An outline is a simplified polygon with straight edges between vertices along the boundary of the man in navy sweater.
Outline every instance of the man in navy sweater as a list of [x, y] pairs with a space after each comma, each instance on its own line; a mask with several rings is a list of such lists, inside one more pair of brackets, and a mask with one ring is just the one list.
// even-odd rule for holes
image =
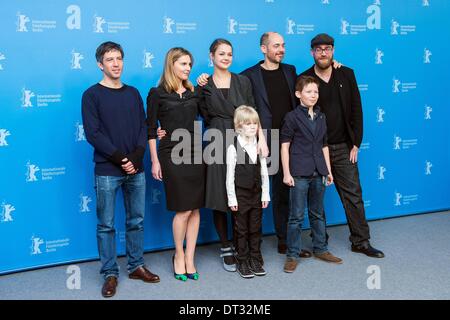
[[82, 98], [82, 110], [83, 124], [87, 140], [94, 148], [95, 176], [95, 183], [97, 202], [97, 238], [99, 254], [102, 265], [100, 273], [105, 277], [102, 292], [103, 297], [111, 297], [115, 294], [118, 282], [119, 268], [117, 263], [114, 218], [115, 197], [118, 189], [122, 188], [126, 213], [126, 248], [128, 263], [127, 267], [130, 279], [138, 279], [151, 283], [160, 282], [159, 277], [148, 270], [144, 265], [143, 250], [144, 244], [145, 176], [142, 161], [147, 143], [147, 130], [142, 99], [137, 89], [122, 83], [120, 79], [123, 67], [123, 51], [120, 45], [112, 42], [105, 42], [98, 47], [96, 53], [97, 64], [103, 73], [103, 79], [85, 91]]

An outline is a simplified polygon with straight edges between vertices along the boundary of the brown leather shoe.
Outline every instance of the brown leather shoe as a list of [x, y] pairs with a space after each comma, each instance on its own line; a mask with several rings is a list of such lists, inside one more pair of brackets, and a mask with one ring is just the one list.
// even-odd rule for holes
[[308, 258], [312, 257], [311, 251], [310, 253], [308, 250], [304, 250], [302, 249], [299, 255], [302, 258]]
[[298, 264], [298, 261], [292, 258], [287, 258], [284, 265], [284, 272], [291, 273], [293, 273], [295, 270]]
[[160, 279], [158, 275], [152, 273], [147, 269], [143, 266], [137, 269], [128, 275], [130, 279], [134, 279], [141, 280], [148, 283], [156, 283], [160, 282]]
[[118, 283], [117, 277], [113, 276], [109, 276], [111, 277], [106, 278], [103, 285], [102, 290], [102, 296], [106, 298], [108, 298], [114, 296], [116, 292], [116, 290]]
[[321, 260], [331, 263], [342, 264], [343, 262], [341, 258], [336, 257], [329, 252], [323, 252], [325, 253], [318, 254], [314, 254], [315, 257]]

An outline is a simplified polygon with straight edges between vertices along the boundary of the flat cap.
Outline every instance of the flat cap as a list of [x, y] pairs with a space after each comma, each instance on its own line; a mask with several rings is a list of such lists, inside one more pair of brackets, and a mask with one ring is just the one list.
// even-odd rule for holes
[[316, 35], [311, 41], [311, 48], [313, 48], [318, 45], [330, 45], [334, 46], [334, 38], [329, 35], [325, 33], [323, 33]]

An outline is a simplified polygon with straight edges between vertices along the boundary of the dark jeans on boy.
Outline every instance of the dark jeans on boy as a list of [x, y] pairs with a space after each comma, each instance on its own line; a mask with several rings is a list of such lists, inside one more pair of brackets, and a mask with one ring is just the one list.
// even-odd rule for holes
[[310, 177], [294, 177], [294, 186], [290, 188], [290, 211], [287, 229], [287, 257], [298, 260], [302, 245], [302, 240], [301, 235], [305, 209], [307, 206], [313, 241], [313, 253], [320, 254], [328, 251], [326, 237], [326, 226], [323, 202], [325, 187], [322, 176], [317, 174]]

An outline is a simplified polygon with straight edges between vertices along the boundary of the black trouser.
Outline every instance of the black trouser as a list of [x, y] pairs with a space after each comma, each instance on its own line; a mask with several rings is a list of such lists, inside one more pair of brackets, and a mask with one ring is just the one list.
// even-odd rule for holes
[[[230, 243], [228, 235], [228, 216], [227, 212], [217, 211], [219, 210], [213, 210], [213, 218], [216, 231], [219, 237], [222, 249], [230, 246]], [[231, 221], [232, 227], [234, 224], [234, 216], [231, 217]], [[235, 236], [233, 235], [232, 239], [233, 243], [233, 246], [236, 246], [234, 242], [235, 238]], [[232, 228], [233, 233], [234, 234], [234, 228]]]
[[290, 191], [288, 186], [283, 183], [283, 172], [280, 164], [278, 172], [272, 176], [272, 204], [273, 218], [275, 230], [279, 243], [286, 244], [287, 232], [287, 226], [289, 215], [289, 195]]
[[259, 260], [262, 264], [263, 262], [260, 247], [261, 247], [262, 229], [262, 217], [261, 196], [261, 192], [253, 192], [249, 190], [250, 195], [246, 197], [246, 200], [250, 198], [256, 199], [254, 205], [247, 203], [240, 197], [240, 191], [238, 187], [236, 189], [238, 204], [238, 211], [232, 213], [235, 217], [234, 226], [234, 234], [236, 238], [235, 242], [237, 254], [237, 259], [240, 263], [250, 258]]
[[350, 149], [346, 143], [332, 144], [328, 145], [329, 149], [331, 166], [333, 176], [336, 189], [339, 195], [344, 208], [350, 232], [350, 240], [353, 245], [363, 245], [368, 244], [370, 237], [369, 227], [365, 215], [364, 203], [362, 197], [362, 191], [360, 183], [359, 174], [357, 163], [353, 164], [349, 161]]

